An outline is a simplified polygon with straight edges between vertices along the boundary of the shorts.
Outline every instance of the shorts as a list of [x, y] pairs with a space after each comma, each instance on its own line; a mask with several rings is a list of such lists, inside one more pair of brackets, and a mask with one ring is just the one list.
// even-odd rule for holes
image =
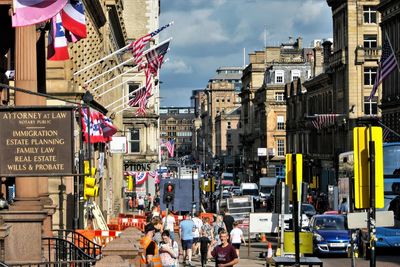
[[194, 237], [193, 240], [193, 244], [197, 244], [199, 241], [199, 237]]
[[138, 205], [138, 209], [140, 210], [144, 210], [144, 206], [142, 205]]
[[236, 249], [240, 249], [241, 243], [232, 243], [232, 246]]
[[181, 240], [182, 245], [182, 249], [184, 250], [191, 249], [193, 244], [193, 240], [191, 239], [187, 240]]

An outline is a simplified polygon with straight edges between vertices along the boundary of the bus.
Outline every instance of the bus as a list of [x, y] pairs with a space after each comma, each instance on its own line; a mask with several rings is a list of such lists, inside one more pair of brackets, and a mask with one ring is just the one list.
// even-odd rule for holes
[[[400, 142], [396, 142], [394, 143], [383, 143], [384, 179], [384, 208], [376, 210], [392, 210], [394, 214], [394, 221], [395, 223], [393, 227], [376, 227], [376, 235], [377, 239], [376, 246], [385, 248], [400, 247]], [[353, 151], [342, 153], [339, 156], [339, 170], [338, 181], [339, 201], [345, 197], [350, 200], [350, 211], [354, 211], [354, 201], [353, 190], [349, 190], [353, 188], [354, 180], [354, 157]], [[362, 230], [362, 238], [365, 242], [367, 239], [367, 233]], [[363, 248], [364, 252], [369, 248]], [[365, 244], [363, 241], [361, 245]]]

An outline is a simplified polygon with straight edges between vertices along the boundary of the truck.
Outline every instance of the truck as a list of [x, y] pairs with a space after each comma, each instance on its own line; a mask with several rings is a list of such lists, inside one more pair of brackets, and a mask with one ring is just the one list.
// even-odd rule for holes
[[260, 201], [265, 207], [268, 200], [268, 198], [274, 195], [275, 195], [275, 188], [278, 182], [278, 178], [274, 177], [260, 177], [259, 182], [259, 189]]

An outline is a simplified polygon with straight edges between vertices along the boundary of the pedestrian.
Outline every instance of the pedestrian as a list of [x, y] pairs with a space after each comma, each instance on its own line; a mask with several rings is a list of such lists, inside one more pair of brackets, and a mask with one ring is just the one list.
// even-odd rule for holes
[[132, 212], [133, 210], [134, 202], [132, 197], [130, 197], [129, 202], [129, 208]]
[[153, 239], [157, 244], [158, 246], [161, 243], [162, 239], [161, 232], [162, 234], [162, 225], [161, 218], [156, 216], [151, 219], [151, 223], [154, 225], [155, 231]]
[[139, 196], [138, 203], [139, 216], [140, 215], [144, 215], [144, 212], [145, 202], [142, 196]]
[[217, 215], [215, 222], [213, 224], [213, 235], [215, 240], [217, 241], [217, 245], [220, 245], [221, 241], [220, 243], [219, 234], [220, 230], [225, 230], [226, 232], [226, 227], [224, 222], [223, 221], [223, 216], [221, 215]]
[[175, 241], [174, 230], [176, 222], [175, 217], [170, 213], [168, 213], [167, 216], [166, 216], [162, 219], [163, 227], [164, 230], [168, 230], [170, 233], [170, 238]]
[[151, 210], [153, 199], [151, 193], [148, 193], [147, 200], [147, 208], [150, 212]]
[[177, 267], [179, 263], [178, 262], [179, 252], [178, 243], [170, 238], [170, 233], [168, 230], [164, 230], [162, 234], [162, 238], [163, 240], [160, 244], [160, 256], [162, 264], [163, 267]]
[[159, 211], [158, 210], [157, 206], [153, 205], [152, 209], [151, 210], [152, 217], [159, 217], [160, 215]]
[[[228, 241], [228, 234], [225, 230], [221, 230], [220, 235], [219, 233], [219, 238], [221, 241], [221, 245], [216, 245], [216, 240], [212, 241], [211, 245], [208, 250], [208, 258], [214, 258], [216, 263], [216, 266], [221, 267], [229, 267], [239, 263], [239, 260], [235, 249]], [[215, 245], [217, 246], [213, 247]]]
[[158, 247], [156, 243], [152, 240], [155, 232], [155, 228], [153, 224], [150, 223], [145, 226], [145, 236], [141, 239], [140, 243], [143, 249], [140, 262], [141, 262], [141, 265], [148, 267], [162, 267], [161, 261], [159, 255]]
[[201, 232], [201, 227], [202, 229], [203, 224], [202, 220], [199, 218], [199, 214], [196, 212], [193, 217], [192, 220], [194, 223], [193, 240], [193, 245], [192, 250], [193, 256], [198, 255], [200, 256], [199, 244], [199, 240]]
[[225, 224], [227, 232], [229, 233], [231, 232], [233, 228], [233, 224], [235, 220], [234, 219], [230, 214], [228, 209], [226, 207], [224, 210], [224, 214], [223, 221]]
[[345, 214], [349, 212], [349, 208], [348, 204], [347, 199], [345, 196], [342, 200], [342, 201], [339, 208], [339, 213]]
[[191, 261], [192, 259], [192, 255], [193, 235], [194, 227], [195, 227], [194, 223], [191, 219], [188, 213], [187, 215], [184, 215], [184, 219], [180, 223], [180, 232], [181, 242], [183, 253], [183, 264], [187, 263], [186, 262], [186, 257], [188, 260], [188, 265], [190, 266], [194, 266]]
[[205, 217], [203, 221], [203, 226], [201, 228], [201, 232], [206, 234], [206, 236], [210, 241], [214, 239], [213, 231], [213, 227], [210, 224], [210, 219], [207, 217]]
[[239, 222], [237, 221], [236, 220], [233, 224], [234, 229], [230, 232], [230, 236], [231, 244], [235, 247], [238, 258], [240, 258], [240, 249], [242, 240], [245, 246], [246, 244], [244, 237], [243, 232], [239, 227]]
[[207, 262], [207, 258], [208, 248], [211, 243], [211, 239], [208, 237], [206, 232], [204, 231], [203, 230], [202, 235], [199, 240], [200, 245], [201, 261], [201, 265], [202, 267], [206, 266]]

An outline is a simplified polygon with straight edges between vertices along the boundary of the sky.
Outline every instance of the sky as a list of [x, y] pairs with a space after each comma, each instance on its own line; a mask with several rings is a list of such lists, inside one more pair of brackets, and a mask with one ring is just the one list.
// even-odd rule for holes
[[161, 106], [173, 106], [177, 107], [190, 106], [190, 98], [193, 90], [206, 88], [208, 80], [216, 75], [216, 71], [219, 67], [228, 66], [243, 66], [243, 48], [247, 65], [249, 60], [248, 53], [255, 51], [263, 50], [266, 42], [267, 46], [277, 46], [288, 41], [290, 35], [295, 39], [300, 36], [303, 38], [303, 47], [309, 47], [312, 40], [319, 39], [332, 38], [332, 18], [331, 11], [325, 0], [161, 0], [160, 15], [160, 26], [174, 21], [173, 25], [160, 33], [160, 42], [170, 37], [173, 38], [170, 45], [170, 49], [165, 58], [170, 58], [162, 67], [160, 74], [160, 86]]

